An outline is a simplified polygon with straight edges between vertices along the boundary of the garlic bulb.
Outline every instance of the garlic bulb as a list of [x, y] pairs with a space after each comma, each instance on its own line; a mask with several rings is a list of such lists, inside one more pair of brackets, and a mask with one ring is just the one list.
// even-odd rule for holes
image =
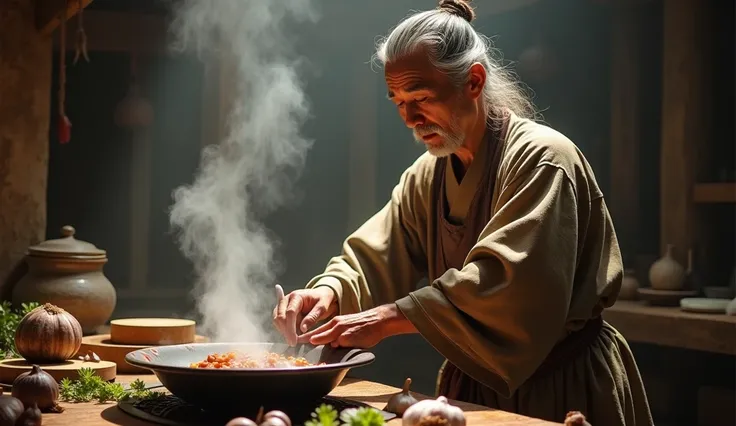
[[230, 420], [226, 425], [227, 426], [259, 426], [254, 421], [245, 417], [238, 417]]
[[16, 330], [14, 340], [18, 353], [30, 363], [49, 363], [62, 362], [72, 358], [78, 351], [81, 346], [83, 331], [79, 322], [72, 314], [57, 306], [47, 303], [34, 309], [23, 317]]
[[17, 420], [24, 412], [24, 405], [20, 400], [14, 397], [6, 395], [2, 395], [0, 398], [0, 426], [13, 426], [16, 424]]
[[25, 409], [25, 410], [18, 419], [15, 426], [42, 426], [42, 412], [35, 403], [30, 406]]
[[384, 411], [395, 414], [401, 417], [406, 410], [411, 406], [417, 403], [417, 399], [412, 395], [409, 389], [412, 381], [411, 378], [406, 378], [403, 388], [400, 392], [392, 396], [388, 401]]
[[402, 426], [418, 426], [434, 424], [445, 424], [448, 426], [466, 426], [466, 421], [463, 410], [458, 407], [451, 405], [446, 397], [441, 396], [434, 400], [429, 399], [420, 401], [410, 406], [404, 413], [402, 417]]
[[46, 412], [62, 412], [63, 408], [59, 406], [57, 402], [59, 397], [59, 386], [55, 379], [48, 373], [42, 370], [39, 366], [34, 364], [31, 371], [20, 374], [13, 382], [11, 395], [21, 401], [25, 408], [36, 404], [41, 411]]

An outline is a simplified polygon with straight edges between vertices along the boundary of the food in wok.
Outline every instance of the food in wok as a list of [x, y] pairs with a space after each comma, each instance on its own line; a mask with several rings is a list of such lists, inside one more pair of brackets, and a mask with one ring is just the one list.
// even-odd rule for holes
[[244, 368], [275, 368], [306, 367], [318, 365], [326, 365], [326, 362], [312, 363], [303, 357], [287, 356], [283, 354], [267, 351], [261, 352], [256, 355], [240, 353], [233, 351], [224, 353], [211, 353], [204, 359], [190, 364], [190, 368], [210, 368], [221, 369]]

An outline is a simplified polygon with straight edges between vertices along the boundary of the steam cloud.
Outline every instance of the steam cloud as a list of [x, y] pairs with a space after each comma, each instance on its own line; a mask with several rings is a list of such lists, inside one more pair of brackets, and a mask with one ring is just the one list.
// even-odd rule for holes
[[227, 88], [233, 100], [227, 123], [227, 134], [220, 142], [209, 145], [203, 150], [200, 167], [193, 184], [177, 188], [174, 192], [174, 203], [170, 211], [170, 223], [178, 233], [181, 251], [192, 261], [197, 277], [195, 289], [198, 309], [205, 332], [217, 341], [267, 341], [272, 334], [271, 328], [262, 326], [264, 318], [269, 318], [275, 302], [275, 241], [259, 219], [289, 199], [291, 184], [301, 171], [311, 142], [300, 133], [300, 126], [308, 115], [308, 104], [297, 70], [299, 61], [291, 51], [284, 26], [288, 28], [288, 19], [316, 21], [310, 0], [184, 0], [177, 3], [172, 28], [179, 48], [195, 51], [204, 61], [219, 58], [231, 66], [233, 87]]

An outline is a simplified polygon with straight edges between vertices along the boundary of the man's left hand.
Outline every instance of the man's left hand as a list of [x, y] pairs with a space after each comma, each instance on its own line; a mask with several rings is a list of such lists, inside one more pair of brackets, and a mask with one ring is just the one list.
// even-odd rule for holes
[[333, 317], [330, 321], [302, 335], [298, 339], [300, 343], [310, 343], [314, 345], [325, 345], [329, 344], [333, 347], [344, 347], [367, 348], [374, 346], [385, 338], [395, 335], [416, 332], [412, 323], [408, 320], [394, 303], [380, 306], [358, 313]]

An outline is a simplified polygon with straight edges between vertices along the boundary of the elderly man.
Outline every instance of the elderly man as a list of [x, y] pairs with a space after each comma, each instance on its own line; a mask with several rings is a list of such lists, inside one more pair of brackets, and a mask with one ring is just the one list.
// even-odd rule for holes
[[[509, 75], [492, 60], [486, 40], [470, 25], [475, 13], [466, 2], [443, 0], [437, 9], [416, 14], [401, 22], [379, 46], [376, 57], [384, 64], [388, 94], [405, 123], [428, 150], [404, 172], [388, 203], [345, 241], [342, 254], [331, 259], [325, 271], [307, 284], [306, 289], [291, 292], [274, 310], [274, 323], [292, 345], [298, 341], [352, 347], [369, 347], [390, 336], [418, 332], [446, 358], [438, 380], [438, 392], [449, 397], [561, 423], [569, 410], [581, 410], [594, 425], [652, 425], [652, 420], [645, 391], [632, 354], [624, 338], [600, 317], [602, 310], [615, 302], [622, 279], [622, 261], [614, 229], [602, 193], [586, 160], [574, 144], [559, 132], [533, 121], [535, 111]], [[431, 285], [416, 289], [418, 282], [426, 276]], [[321, 326], [311, 329], [318, 321], [330, 319]]]

